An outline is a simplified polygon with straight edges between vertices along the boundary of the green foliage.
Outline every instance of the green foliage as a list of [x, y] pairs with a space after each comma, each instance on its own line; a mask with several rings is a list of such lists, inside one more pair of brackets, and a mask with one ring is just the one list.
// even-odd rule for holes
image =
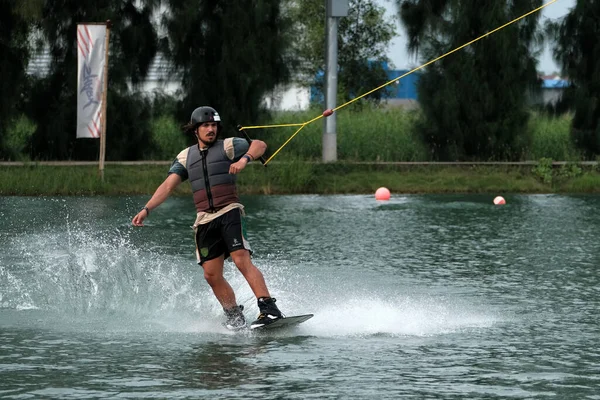
[[576, 148], [570, 136], [570, 127], [572, 119], [572, 115], [567, 114], [562, 116], [556, 117], [549, 116], [545, 114], [532, 114], [528, 126], [531, 138], [531, 146], [524, 159], [529, 160], [539, 159], [544, 157], [562, 161], [573, 160], [582, 160], [583, 156], [580, 151]]
[[[337, 116], [338, 158], [345, 161], [362, 162], [430, 161], [430, 154], [414, 128], [422, 121], [420, 111], [409, 111], [398, 108], [382, 109], [375, 108], [359, 111], [340, 111]], [[132, 100], [114, 98], [121, 106], [109, 109], [110, 116], [107, 137], [111, 151], [107, 156], [112, 160], [144, 159], [149, 160], [171, 160], [179, 151], [193, 143], [193, 138], [184, 135], [180, 130], [181, 122], [174, 118], [175, 101], [164, 97], [150, 101], [140, 96], [133, 96]], [[519, 156], [515, 155], [511, 158], [523, 161], [546, 158], [564, 161], [579, 161], [584, 159], [574, 146], [569, 135], [570, 117], [553, 118], [542, 114], [532, 114], [528, 127], [532, 140], [530, 148]], [[289, 157], [312, 161], [320, 161], [322, 156], [322, 119], [307, 125], [274, 157], [275, 161], [285, 160]], [[251, 136], [265, 141], [268, 145], [267, 157], [271, 156], [295, 133], [298, 127], [248, 130]], [[306, 122], [321, 114], [319, 109], [300, 112], [277, 112], [269, 119], [262, 121], [264, 125], [296, 123]], [[77, 140], [73, 151], [80, 155], [79, 159], [97, 159], [99, 140]], [[17, 132], [32, 132], [36, 129], [32, 121], [23, 116], [19, 120]], [[21, 156], [13, 155], [10, 159], [28, 159], [29, 149], [28, 145]], [[236, 133], [229, 129], [224, 135], [230, 136]], [[25, 135], [17, 134], [22, 139], [21, 144], [25, 143]], [[126, 105], [131, 101], [135, 102], [133, 106]], [[129, 154], [134, 154], [137, 158], [132, 158]], [[138, 109], [143, 114], [136, 114]]]
[[595, 157], [595, 164], [593, 164], [592, 169], [595, 172], [600, 172], [600, 155]]
[[568, 97], [573, 99], [574, 116], [572, 123], [572, 133], [575, 145], [585, 152], [587, 157], [600, 154], [600, 42], [598, 38], [600, 34], [600, 1], [594, 0], [577, 0], [576, 4], [562, 21], [554, 25], [553, 31], [557, 32], [554, 53], [556, 59], [560, 62], [564, 74], [569, 77], [571, 84], [569, 89]]
[[270, 167], [266, 173], [268, 174], [273, 186], [279, 191], [284, 189], [290, 193], [304, 193], [311, 190], [315, 180], [315, 165], [300, 159], [291, 157], [286, 160], [287, 163], [279, 164], [275, 167]]
[[[534, 14], [516, 24], [507, 27], [427, 67], [418, 82], [419, 101], [423, 110], [424, 120], [419, 126], [419, 132], [436, 160], [500, 160], [522, 154], [528, 141], [526, 102], [528, 89], [537, 85], [536, 63], [531, 50], [535, 44], [538, 14]], [[541, 5], [543, 0], [509, 1], [494, 2], [494, 6], [482, 6], [481, 1], [437, 0], [400, 0], [400, 15], [409, 35], [409, 48], [420, 53], [423, 62], [435, 59]]]
[[426, 148], [414, 130], [415, 122], [418, 117], [419, 113], [415, 111], [406, 111], [401, 108], [382, 110], [373, 109], [360, 112], [351, 112], [347, 114], [340, 114], [338, 121], [338, 154], [340, 159], [356, 161], [406, 161], [429, 160]]
[[183, 124], [182, 121], [175, 120], [180, 102], [176, 97], [170, 96], [160, 92], [155, 92], [151, 100], [150, 142], [150, 149], [143, 155], [143, 159], [150, 160], [172, 160], [182, 150], [195, 142], [193, 137], [184, 133], [181, 128]]
[[538, 163], [532, 170], [533, 174], [544, 183], [548, 185], [552, 183], [553, 173], [553, 160], [549, 158], [541, 158]]
[[[553, 192], [574, 193], [600, 193], [600, 174], [584, 171], [579, 177], [564, 178], [552, 185], [543, 184], [520, 167], [497, 167], [487, 166], [472, 168], [461, 166], [427, 166], [359, 165], [341, 162], [328, 164], [311, 164], [297, 159], [288, 163], [282, 162], [271, 164], [266, 168], [257, 163], [250, 164], [239, 176], [238, 183], [240, 193], [274, 194], [301, 193], [360, 193], [372, 195], [378, 186], [386, 186], [394, 193], [549, 193]], [[164, 178], [169, 165], [165, 163], [161, 165], [106, 165], [104, 182], [100, 177], [97, 166], [43, 166], [34, 164], [22, 167], [0, 167], [0, 196], [13, 195], [109, 195], [138, 194], [151, 195]], [[191, 196], [190, 184], [184, 183], [177, 188], [174, 195]]]
[[[148, 138], [151, 130], [151, 117], [152, 113], [151, 100], [139, 93], [127, 93], [123, 94], [109, 91], [109, 95], [113, 101], [108, 102], [107, 116], [111, 116], [107, 123], [107, 135], [106, 139], [107, 143], [107, 160], [118, 160], [131, 159], [136, 160], [143, 159], [151, 142]], [[78, 144], [82, 142], [79, 139]]]
[[162, 23], [170, 37], [163, 44], [163, 51], [181, 73], [184, 96], [181, 112], [177, 117], [185, 121], [196, 107], [203, 105], [211, 105], [223, 116], [223, 124], [234, 127], [239, 123], [257, 121], [261, 114], [261, 101], [265, 94], [288, 80], [290, 74], [286, 51], [288, 44], [292, 39], [288, 29], [291, 25], [281, 11], [287, 2], [264, 0], [241, 0], [226, 3], [213, 0], [169, 0], [171, 12], [163, 15]]
[[[76, 104], [76, 23], [83, 21], [113, 21], [110, 40], [107, 148], [107, 160], [168, 159], [189, 143], [178, 129], [188, 119], [192, 109], [201, 104], [212, 104], [222, 113], [227, 135], [233, 134], [236, 123], [270, 122], [260, 104], [264, 94], [290, 78], [291, 69], [300, 65], [310, 80], [324, 68], [325, 1], [319, 0], [286, 1], [246, 0], [226, 4], [215, 0], [64, 0], [58, 1], [32, 0], [24, 1], [0, 1], [0, 139], [0, 159], [98, 159], [99, 141], [75, 139]], [[598, 1], [579, 1], [568, 17], [556, 24], [557, 56], [574, 85], [570, 92], [577, 106], [573, 115], [556, 119], [526, 113], [524, 93], [534, 74], [531, 52], [536, 42], [535, 14], [431, 66], [422, 80], [422, 112], [375, 109], [369, 102], [356, 102], [338, 113], [338, 156], [351, 161], [488, 160], [522, 160], [548, 158], [573, 161], [598, 157], [600, 123], [598, 17]], [[427, 61], [537, 6], [541, 0], [502, 2], [490, 8], [474, 0], [401, 0], [402, 11], [411, 49], [419, 50]], [[385, 50], [395, 33], [392, 23], [384, 19], [383, 10], [374, 0], [350, 0], [350, 16], [339, 19], [340, 100], [348, 100], [386, 81], [379, 62], [387, 61]], [[176, 66], [184, 88], [184, 98], [165, 96], [149, 98], [137, 91], [160, 45]], [[304, 127], [276, 159], [289, 156], [304, 160], [321, 160], [322, 120]], [[53, 56], [48, 77], [28, 77], [25, 71], [33, 50], [41, 44], [47, 46]], [[272, 154], [298, 127], [251, 132], [267, 140]], [[295, 122], [308, 121], [323, 112], [321, 108], [297, 114], [274, 114], [272, 121]], [[152, 16], [161, 6], [173, 8], [161, 20], [167, 36], [159, 40]], [[374, 101], [384, 92], [378, 91], [371, 96]]]
[[[350, 0], [348, 17], [339, 18], [338, 35], [338, 103], [346, 102], [363, 94], [387, 82], [388, 78], [382, 64], [391, 62], [386, 54], [387, 48], [396, 33], [392, 22], [384, 18], [385, 9], [372, 0]], [[326, 34], [325, 29], [326, 15], [325, 2], [321, 0], [303, 0], [294, 2], [289, 12], [295, 22], [294, 28], [297, 32], [293, 48], [300, 59], [299, 71], [303, 77], [302, 84], [313, 85], [323, 93], [325, 85], [323, 73], [326, 69], [325, 61], [326, 47]], [[377, 103], [388, 89], [382, 89], [371, 94], [365, 98]], [[355, 107], [363, 104], [356, 102]]]
[[47, 195], [84, 195], [107, 194], [151, 194], [164, 178], [169, 166], [145, 166], [141, 168], [137, 166], [114, 166], [106, 165], [105, 170], [105, 180], [102, 180], [97, 166], [41, 166], [34, 164], [29, 166], [17, 167], [0, 167], [0, 195], [17, 195], [24, 196]]
[[[337, 117], [337, 130], [338, 158], [342, 160], [363, 162], [382, 161], [407, 161], [428, 160], [426, 149], [414, 132], [414, 124], [419, 112], [406, 111], [400, 108], [386, 110], [375, 108], [363, 110], [359, 112], [349, 111], [341, 111]], [[291, 140], [283, 148], [274, 159], [283, 160], [289, 157], [297, 157], [307, 160], [322, 160], [322, 139], [323, 121], [319, 120], [307, 125]], [[251, 133], [257, 138], [265, 141], [269, 147], [268, 152], [269, 156], [279, 149], [296, 131], [298, 127], [257, 130]], [[311, 120], [320, 114], [319, 110], [315, 109], [305, 112], [285, 112], [275, 113], [272, 120], [266, 121], [266, 125], [272, 125], [292, 123], [299, 123]]]
[[24, 115], [20, 115], [8, 128], [5, 137], [2, 138], [3, 140], [2, 146], [4, 150], [7, 160], [16, 160], [21, 161], [27, 159], [26, 154], [26, 149], [32, 136], [37, 128], [36, 124]]
[[547, 185], [554, 185], [554, 186], [563, 184], [568, 181], [581, 177], [584, 173], [582, 168], [576, 163], [570, 162], [563, 164], [560, 168], [556, 169], [553, 166], [553, 160], [549, 158], [542, 158], [532, 170], [532, 173], [543, 183]]
[[32, 147], [29, 156], [33, 159], [97, 159], [99, 146], [96, 140], [75, 139], [77, 82], [76, 78], [77, 56], [76, 25], [83, 21], [111, 21], [109, 68], [109, 87], [107, 107], [107, 159], [123, 158], [135, 159], [140, 157], [146, 142], [142, 140], [143, 134], [149, 131], [149, 114], [146, 110], [148, 102], [140, 99], [137, 93], [129, 91], [129, 85], [138, 83], [145, 78], [149, 66], [157, 51], [157, 34], [151, 20], [152, 13], [159, 4], [159, 0], [149, 0], [139, 3], [134, 0], [64, 0], [59, 2], [47, 1], [43, 3], [41, 22], [37, 26], [44, 44], [49, 48], [52, 59], [49, 75], [33, 82], [28, 98], [27, 111], [39, 126], [32, 140]]
[[36, 1], [24, 2], [0, 1], [0, 121], [0, 159], [7, 157], [15, 157], [14, 150], [4, 148], [1, 138], [11, 134], [8, 130], [11, 122], [22, 112], [23, 98], [21, 94], [25, 91], [27, 78], [25, 73], [29, 58], [29, 37], [31, 30], [31, 25], [29, 21], [33, 18], [28, 10], [35, 9]]
[[172, 115], [162, 115], [153, 119], [151, 125], [151, 135], [153, 147], [153, 151], [143, 158], [150, 160], [167, 160], [174, 159], [179, 152], [189, 146], [191, 138], [186, 136], [180, 129], [180, 124], [177, 123]]
[[558, 174], [560, 177], [569, 179], [581, 176], [583, 172], [582, 168], [578, 165], [574, 163], [567, 163], [563, 165], [560, 167]]

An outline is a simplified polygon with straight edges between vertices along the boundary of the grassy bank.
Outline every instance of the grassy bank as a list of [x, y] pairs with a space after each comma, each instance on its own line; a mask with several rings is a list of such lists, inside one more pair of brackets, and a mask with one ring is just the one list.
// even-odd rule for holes
[[[373, 193], [378, 187], [385, 186], [395, 193], [600, 193], [600, 174], [596, 167], [580, 167], [574, 164], [553, 167], [548, 160], [536, 166], [528, 165], [407, 165], [338, 163], [328, 164], [310, 163], [299, 161], [272, 163], [266, 168], [254, 162], [238, 178], [240, 192], [244, 194], [289, 194], [312, 193], [324, 194], [353, 193]], [[0, 195], [22, 195], [27, 196], [50, 195], [118, 195], [151, 194], [166, 176], [168, 165], [106, 165], [104, 182], [100, 177], [96, 166], [46, 166], [33, 165], [29, 166], [0, 166]], [[190, 194], [189, 184], [185, 183], [178, 188], [176, 195]]]
[[[357, 112], [342, 110], [337, 117], [337, 151], [339, 160], [348, 161], [373, 162], [383, 161], [394, 162], [431, 161], [431, 153], [418, 135], [416, 126], [421, 116], [419, 110], [404, 110], [399, 108], [367, 109]], [[570, 114], [554, 117], [531, 111], [525, 136], [521, 138], [521, 146], [510, 159], [514, 161], [538, 160], [545, 157], [556, 160], [575, 161], [584, 160], [572, 142], [570, 135], [570, 125], [573, 118]], [[322, 141], [323, 121], [319, 120], [304, 127], [285, 147], [282, 154], [277, 156], [277, 160], [285, 160], [291, 156], [299, 159], [318, 161], [322, 155]], [[269, 151], [273, 152], [283, 145], [298, 128], [298, 126], [267, 129], [259, 129], [248, 131], [251, 136], [266, 141], [269, 146]], [[311, 120], [321, 114], [319, 109], [299, 112], [281, 112], [273, 114], [273, 119], [265, 122], [265, 125], [275, 124], [302, 123]]]
[[[354, 110], [350, 108], [336, 112], [337, 152], [339, 161], [372, 162], [396, 162], [433, 161], [431, 153], [418, 133], [419, 122], [423, 117], [419, 110], [407, 110], [400, 108], [385, 108]], [[300, 124], [310, 121], [321, 115], [322, 110], [312, 109], [299, 112], [287, 111], [275, 112], [267, 119], [260, 121], [262, 128], [247, 130], [251, 137], [267, 141], [270, 155], [287, 142], [280, 154], [276, 156], [276, 161], [288, 161], [289, 157], [310, 161], [320, 161], [322, 156], [322, 143], [323, 119], [316, 120], [304, 126], [292, 140], [288, 141], [299, 127], [295, 126], [263, 127], [273, 125]], [[526, 131], [512, 151], [516, 152], [505, 160], [518, 161], [537, 160], [546, 157], [556, 160], [583, 161], [582, 153], [573, 145], [570, 133], [572, 115], [568, 114], [555, 117], [531, 111]], [[172, 116], [164, 115], [153, 120], [146, 145], [142, 145], [143, 151], [133, 158], [125, 159], [172, 160], [180, 150], [193, 143], [194, 139], [179, 132], [182, 121], [176, 121]], [[12, 150], [6, 159], [0, 161], [29, 160], [29, 155], [23, 152], [30, 148], [29, 140], [36, 128], [24, 116], [6, 141]], [[236, 135], [235, 124], [226, 120], [224, 136]], [[113, 146], [109, 140], [107, 147], [107, 160], [116, 160]], [[120, 132], [108, 132], [108, 136], [123, 134]]]

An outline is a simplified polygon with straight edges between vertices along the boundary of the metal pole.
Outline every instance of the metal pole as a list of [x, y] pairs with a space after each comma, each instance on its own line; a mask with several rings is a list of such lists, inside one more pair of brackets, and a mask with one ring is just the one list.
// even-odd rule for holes
[[337, 161], [337, 140], [336, 127], [337, 117], [335, 113], [331, 114], [331, 110], [336, 108], [337, 99], [338, 53], [338, 29], [340, 17], [348, 16], [349, 0], [326, 0], [326, 33], [327, 37], [326, 48], [326, 72], [325, 93], [326, 111], [329, 115], [322, 114], [325, 116], [323, 137], [323, 162], [333, 162]]
[[[337, 35], [338, 31], [339, 18], [328, 15], [326, 23], [327, 37], [326, 80], [326, 90], [325, 95], [326, 109], [332, 110], [336, 107], [337, 97], [337, 75], [338, 59], [337, 55], [338, 51]], [[336, 123], [336, 112], [324, 120], [325, 127], [323, 135], [323, 162], [333, 162], [337, 161], [337, 146]]]
[[109, 37], [111, 25], [110, 19], [106, 23], [105, 52], [105, 62], [103, 74], [102, 108], [101, 125], [100, 150], [99, 161], [99, 169], [101, 180], [104, 181], [104, 171], [106, 140], [106, 120], [107, 98], [108, 74], [108, 64], [109, 42]]

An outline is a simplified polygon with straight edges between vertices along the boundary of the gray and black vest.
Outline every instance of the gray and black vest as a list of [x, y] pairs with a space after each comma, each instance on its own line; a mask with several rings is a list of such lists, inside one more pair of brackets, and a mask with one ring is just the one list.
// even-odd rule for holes
[[188, 148], [187, 163], [186, 167], [193, 192], [194, 203], [198, 212], [214, 212], [232, 203], [239, 201], [235, 184], [237, 175], [229, 173], [229, 169], [233, 161], [228, 158], [224, 149], [223, 140], [217, 140], [214, 144], [207, 149], [200, 151], [198, 145], [196, 144]]

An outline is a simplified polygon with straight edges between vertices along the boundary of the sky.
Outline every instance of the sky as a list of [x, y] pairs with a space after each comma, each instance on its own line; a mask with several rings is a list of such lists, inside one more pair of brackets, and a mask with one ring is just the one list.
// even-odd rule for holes
[[[413, 57], [408, 55], [406, 51], [406, 35], [402, 26], [396, 20], [396, 25], [397, 37], [393, 39], [388, 51], [388, 55], [397, 69], [411, 69], [419, 66], [421, 63]], [[548, 19], [555, 20], [564, 17], [575, 4], [576, 0], [558, 0], [541, 10], [542, 16], [540, 20], [542, 24]], [[540, 57], [538, 65], [538, 70], [547, 74], [561, 70], [552, 57], [550, 50], [547, 45]], [[392, 18], [397, 15], [396, 0], [375, 0], [378, 4], [386, 9], [386, 18]], [[546, 0], [544, 4], [549, 3], [550, 0]], [[497, 27], [490, 27], [492, 29]]]

